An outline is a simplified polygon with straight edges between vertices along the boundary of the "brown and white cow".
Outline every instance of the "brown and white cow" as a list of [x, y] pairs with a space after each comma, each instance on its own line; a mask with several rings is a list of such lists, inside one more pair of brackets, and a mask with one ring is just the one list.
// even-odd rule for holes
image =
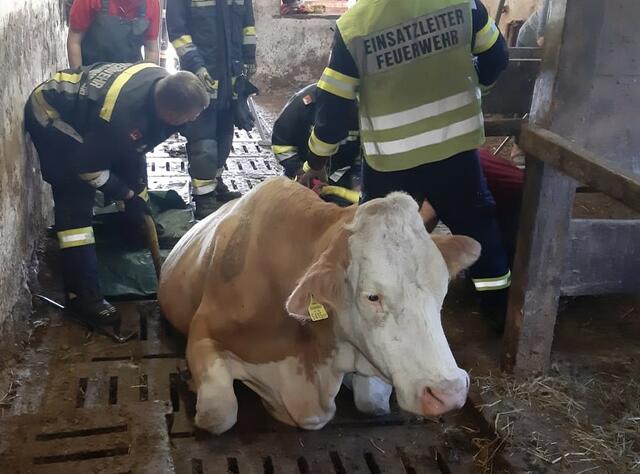
[[[158, 296], [166, 318], [188, 336], [187, 359], [197, 391], [197, 426], [219, 434], [236, 424], [237, 404], [232, 381], [240, 380], [259, 394], [270, 413], [283, 422], [307, 429], [321, 429], [335, 414], [335, 397], [346, 374], [355, 374], [353, 386], [358, 407], [369, 412], [380, 411], [380, 400], [366, 403], [372, 385], [367, 380], [382, 380], [395, 388], [400, 408], [421, 415], [438, 415], [464, 405], [470, 381], [466, 372], [457, 366], [444, 334], [439, 315], [450, 277], [476, 261], [481, 247], [474, 240], [461, 236], [431, 237], [425, 230], [415, 202], [407, 195], [399, 192], [357, 207], [342, 208], [321, 201], [315, 193], [285, 178], [271, 178], [237, 201], [230, 202], [191, 229], [174, 248], [163, 267]], [[329, 318], [312, 322], [308, 310], [312, 298], [324, 306]]]

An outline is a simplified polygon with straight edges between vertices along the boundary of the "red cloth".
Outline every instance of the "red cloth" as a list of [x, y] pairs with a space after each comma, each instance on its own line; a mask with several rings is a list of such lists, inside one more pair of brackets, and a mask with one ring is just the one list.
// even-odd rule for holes
[[[149, 21], [149, 26], [145, 34], [145, 39], [152, 41], [157, 39], [159, 35], [160, 25], [160, 9], [158, 0], [110, 0], [109, 5], [109, 14], [130, 20], [137, 18], [139, 12], [139, 8], [142, 1], [147, 1], [146, 13], [146, 17]], [[70, 11], [69, 21], [70, 27], [73, 31], [80, 32], [84, 32], [88, 31], [96, 15], [101, 9], [101, 0], [75, 0]]]
[[496, 202], [496, 209], [499, 215], [511, 215], [519, 211], [522, 198], [522, 194], [524, 182], [524, 172], [512, 163], [494, 155], [488, 150], [482, 147], [479, 151], [480, 163], [489, 188]]

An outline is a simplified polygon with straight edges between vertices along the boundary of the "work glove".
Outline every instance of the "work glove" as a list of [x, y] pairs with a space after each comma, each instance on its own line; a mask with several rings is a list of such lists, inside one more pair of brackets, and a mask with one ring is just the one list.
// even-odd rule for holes
[[142, 223], [146, 215], [151, 215], [151, 211], [147, 202], [143, 198], [139, 193], [132, 198], [124, 201], [125, 207], [125, 215], [130, 218], [132, 222], [137, 222]]
[[210, 100], [213, 101], [217, 99], [218, 95], [218, 81], [214, 80], [211, 76], [208, 71], [205, 67], [201, 67], [196, 71], [196, 75], [204, 85], [210, 97]]
[[253, 77], [257, 71], [257, 64], [255, 63], [245, 63], [244, 66], [244, 75], [246, 75], [249, 79]]
[[253, 129], [255, 122], [255, 118], [252, 113], [247, 102], [250, 96], [258, 93], [258, 89], [247, 80], [246, 76], [239, 76], [236, 81], [234, 91], [237, 99], [233, 101], [232, 107], [233, 111], [234, 123], [238, 128], [250, 131]]

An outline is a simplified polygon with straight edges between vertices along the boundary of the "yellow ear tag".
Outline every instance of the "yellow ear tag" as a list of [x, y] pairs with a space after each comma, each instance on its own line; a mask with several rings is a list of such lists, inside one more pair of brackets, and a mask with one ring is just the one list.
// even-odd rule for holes
[[328, 314], [324, 306], [318, 302], [314, 298], [312, 294], [308, 310], [309, 316], [312, 321], [318, 321], [328, 319]]

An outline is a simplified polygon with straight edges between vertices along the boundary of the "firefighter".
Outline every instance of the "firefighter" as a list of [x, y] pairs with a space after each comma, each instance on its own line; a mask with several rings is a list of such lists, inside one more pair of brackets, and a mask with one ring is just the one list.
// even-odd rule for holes
[[145, 153], [174, 133], [180, 125], [193, 120], [208, 106], [209, 98], [205, 88], [193, 74], [186, 72], [171, 75], [164, 69], [149, 63], [128, 64], [102, 63], [87, 67], [60, 71], [32, 92], [25, 107], [25, 126], [38, 152], [43, 179], [51, 184], [55, 208], [55, 226], [61, 250], [62, 268], [67, 307], [71, 314], [92, 326], [113, 326], [118, 324], [119, 317], [115, 308], [103, 298], [98, 282], [97, 262], [92, 224], [92, 211], [96, 189], [111, 199], [124, 201], [125, 213], [132, 230], [139, 228], [144, 215], [149, 213], [145, 180]]
[[420, 201], [426, 198], [442, 221], [455, 233], [471, 236], [482, 244], [482, 254], [471, 270], [471, 277], [485, 307], [491, 316], [504, 317], [506, 293], [512, 277], [494, 214], [495, 202], [488, 188], [479, 163], [477, 148], [484, 142], [484, 132], [480, 88], [491, 86], [508, 63], [508, 51], [505, 40], [480, 0], [360, 0], [338, 20], [329, 63], [318, 83], [316, 123], [309, 140], [309, 164], [315, 170], [320, 170], [348, 133], [347, 112], [358, 100], [363, 151], [362, 202], [383, 196], [393, 191], [406, 191]]
[[75, 68], [100, 62], [127, 63], [134, 63], [142, 60], [141, 50], [144, 46], [144, 60], [155, 64], [159, 63], [159, 51], [158, 40], [160, 24], [160, 9], [158, 0], [74, 0], [70, 10], [67, 49], [70, 68]]
[[[272, 134], [272, 150], [278, 161], [283, 166], [285, 175], [290, 178], [301, 178], [309, 169], [306, 161], [308, 154], [308, 140], [315, 120], [317, 88], [315, 83], [307, 86], [296, 93], [287, 103], [274, 123]], [[338, 151], [332, 156], [328, 174], [325, 180], [329, 185], [350, 189], [357, 187], [357, 181], [359, 174], [360, 143], [357, 106], [354, 102], [348, 112], [349, 116], [349, 131], [347, 137], [340, 144]]]
[[187, 151], [197, 218], [203, 218], [216, 210], [220, 204], [239, 197], [240, 193], [230, 191], [222, 179], [222, 170], [231, 150], [234, 133], [234, 122], [241, 127], [249, 128], [238, 121], [238, 109], [241, 101], [237, 100], [237, 81], [244, 81], [245, 76], [250, 78], [256, 71], [256, 31], [251, 0], [216, 1], [202, 0], [170, 0], [167, 6], [167, 24], [169, 37], [180, 59], [180, 67], [196, 74], [208, 90], [211, 98], [211, 104], [198, 120], [184, 130], [188, 141]]

